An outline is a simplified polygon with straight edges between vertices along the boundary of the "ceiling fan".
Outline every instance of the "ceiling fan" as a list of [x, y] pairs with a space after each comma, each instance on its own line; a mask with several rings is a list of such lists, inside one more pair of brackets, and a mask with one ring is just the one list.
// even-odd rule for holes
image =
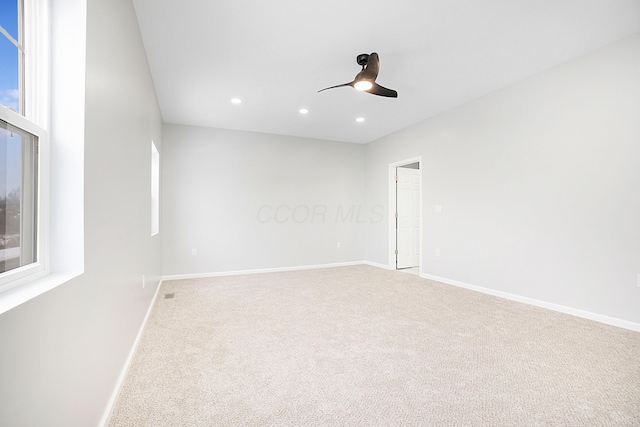
[[362, 66], [362, 70], [358, 73], [352, 82], [329, 87], [317, 91], [320, 92], [330, 89], [347, 86], [350, 86], [358, 90], [367, 92], [372, 94], [386, 97], [397, 98], [397, 91], [380, 86], [375, 81], [379, 73], [380, 63], [378, 54], [374, 52], [370, 54], [359, 54], [356, 59], [358, 65]]

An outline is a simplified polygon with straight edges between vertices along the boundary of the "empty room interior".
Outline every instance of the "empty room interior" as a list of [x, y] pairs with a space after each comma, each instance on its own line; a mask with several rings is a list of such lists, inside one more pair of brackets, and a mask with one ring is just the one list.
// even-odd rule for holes
[[[0, 19], [2, 41], [39, 66], [38, 97], [26, 86], [23, 115], [11, 106], [12, 87], [0, 86], [3, 200], [9, 200], [9, 146], [25, 117], [40, 126], [37, 226], [20, 234], [23, 258], [28, 235], [37, 247], [37, 257], [13, 269], [3, 238], [0, 290], [0, 426], [338, 425], [640, 425], [640, 0], [483, 1], [395, 0], [302, 2], [126, 0], [0, 1], [3, 12], [20, 10], [26, 46], [12, 33], [10, 20]], [[46, 53], [31, 60], [30, 40], [41, 41]], [[12, 276], [42, 261], [42, 272], [33, 276]], [[39, 36], [29, 16], [40, 13], [46, 21]]]

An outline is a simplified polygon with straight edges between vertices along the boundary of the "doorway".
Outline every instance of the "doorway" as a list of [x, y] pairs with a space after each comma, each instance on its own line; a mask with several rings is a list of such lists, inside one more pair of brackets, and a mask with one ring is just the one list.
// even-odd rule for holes
[[420, 270], [421, 238], [421, 213], [422, 209], [421, 196], [421, 158], [412, 158], [401, 162], [397, 162], [389, 165], [390, 182], [389, 189], [390, 222], [389, 227], [389, 267], [396, 270], [415, 269]]

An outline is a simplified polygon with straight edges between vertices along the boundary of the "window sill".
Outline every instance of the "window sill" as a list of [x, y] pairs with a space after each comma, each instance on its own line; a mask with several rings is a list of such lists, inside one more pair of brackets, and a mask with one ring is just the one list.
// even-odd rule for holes
[[76, 272], [53, 273], [41, 278], [28, 282], [7, 290], [0, 293], [0, 315], [59, 286], [80, 275], [81, 271]]

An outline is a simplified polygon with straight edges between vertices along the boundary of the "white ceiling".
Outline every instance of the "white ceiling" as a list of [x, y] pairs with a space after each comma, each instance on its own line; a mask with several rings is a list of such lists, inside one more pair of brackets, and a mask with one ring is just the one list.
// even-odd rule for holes
[[[360, 143], [366, 143], [632, 34], [640, 30], [640, 0], [270, 0], [133, 0], [163, 116], [165, 122], [270, 133]], [[360, 70], [355, 60], [357, 54], [379, 52], [381, 65], [377, 83], [399, 92], [397, 100], [359, 92], [349, 87], [317, 93], [321, 88], [351, 81]], [[236, 106], [229, 101], [235, 96], [244, 102]], [[297, 112], [304, 107], [310, 111], [305, 117]], [[365, 123], [356, 123], [356, 117], [365, 117]]]

